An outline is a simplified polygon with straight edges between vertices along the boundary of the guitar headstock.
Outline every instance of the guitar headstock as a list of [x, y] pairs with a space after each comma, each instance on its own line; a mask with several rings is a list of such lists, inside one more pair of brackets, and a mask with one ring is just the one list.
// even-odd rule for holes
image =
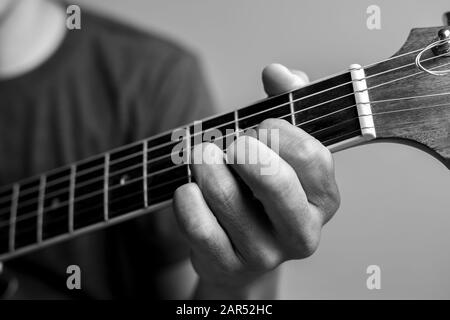
[[389, 59], [368, 67], [366, 73], [372, 110], [378, 141], [390, 141], [414, 145], [432, 154], [450, 168], [450, 72], [445, 71], [450, 69], [450, 27], [433, 27], [431, 28], [417, 28], [412, 30], [402, 48]]

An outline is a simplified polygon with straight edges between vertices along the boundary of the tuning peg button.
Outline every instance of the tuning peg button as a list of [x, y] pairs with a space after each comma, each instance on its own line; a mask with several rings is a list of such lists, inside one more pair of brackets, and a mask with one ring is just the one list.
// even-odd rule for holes
[[[450, 53], [450, 29], [448, 28], [444, 28], [439, 30], [437, 36], [436, 41], [442, 41], [442, 43], [437, 45], [432, 48], [433, 53], [436, 55], [440, 55], [448, 53]], [[447, 40], [446, 42], [442, 40]]]

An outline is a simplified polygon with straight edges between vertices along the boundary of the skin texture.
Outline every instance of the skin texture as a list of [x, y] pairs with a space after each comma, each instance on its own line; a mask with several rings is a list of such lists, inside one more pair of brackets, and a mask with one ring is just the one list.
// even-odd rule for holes
[[[196, 146], [192, 153], [192, 170], [196, 183], [185, 184], [176, 191], [174, 199], [174, 210], [181, 229], [190, 243], [192, 263], [200, 278], [197, 298], [249, 298], [268, 297], [264, 289], [273, 290], [276, 277], [270, 273], [286, 260], [307, 258], [318, 248], [322, 226], [335, 214], [340, 202], [340, 198], [334, 175], [333, 159], [328, 149], [307, 133], [283, 120], [270, 119], [262, 122], [254, 132], [241, 134], [229, 147], [225, 154], [214, 144], [206, 143]], [[263, 82], [267, 94], [273, 95], [297, 88], [307, 83], [307, 77], [301, 72], [292, 72], [283, 66], [274, 63], [263, 70]], [[264, 130], [279, 130], [279, 155], [270, 148], [270, 140], [259, 139]], [[272, 174], [262, 176], [261, 169], [268, 163], [275, 163], [278, 169]], [[260, 152], [256, 162], [250, 163], [244, 159], [249, 152], [256, 149]]]
[[[306, 258], [315, 251], [319, 242], [321, 228], [334, 214], [339, 204], [339, 195], [334, 177], [333, 160], [328, 150], [308, 134], [284, 121], [272, 119], [260, 124], [256, 131], [243, 134], [228, 149], [226, 155], [213, 144], [204, 144], [193, 151], [194, 163], [202, 162], [191, 166], [197, 182], [182, 186], [175, 192], [174, 209], [177, 220], [191, 247], [192, 263], [200, 278], [196, 291], [196, 298], [273, 298], [276, 290], [277, 276], [274, 270], [286, 260]], [[0, 78], [12, 77], [28, 72], [46, 60], [58, 46], [65, 32], [65, 13], [50, 2], [42, 0], [13, 0], [0, 0]], [[263, 83], [267, 94], [274, 95], [300, 87], [308, 82], [307, 76], [299, 71], [290, 71], [281, 65], [273, 64], [263, 70]], [[277, 129], [280, 137], [278, 154], [261, 141], [261, 131]], [[240, 161], [252, 147], [260, 151], [258, 162], [246, 165]], [[275, 163], [278, 170], [272, 175], [261, 175], [261, 169], [268, 163]], [[178, 283], [179, 277], [169, 276], [167, 282], [172, 278]]]

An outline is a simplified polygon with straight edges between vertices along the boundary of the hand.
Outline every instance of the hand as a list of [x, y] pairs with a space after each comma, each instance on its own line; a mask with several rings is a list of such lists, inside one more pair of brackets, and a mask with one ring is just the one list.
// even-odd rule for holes
[[[286, 260], [309, 257], [318, 247], [322, 227], [333, 215], [339, 206], [340, 198], [334, 175], [333, 159], [328, 149], [307, 133], [283, 120], [270, 119], [262, 122], [253, 133], [242, 134], [226, 149], [226, 155], [215, 144], [205, 143], [195, 146], [192, 153], [192, 170], [196, 183], [189, 183], [177, 189], [174, 198], [174, 209], [178, 221], [191, 246], [191, 259], [203, 285], [230, 292], [251, 286], [269, 272]], [[263, 72], [263, 82], [267, 94], [273, 95], [292, 90], [306, 84], [308, 79], [303, 72], [292, 72], [279, 64], [267, 66]], [[270, 142], [260, 140], [262, 131], [279, 129], [279, 155], [269, 148]], [[243, 162], [247, 152], [259, 150], [256, 163]], [[262, 175], [260, 170], [268, 164], [276, 164], [277, 170], [272, 174]]]

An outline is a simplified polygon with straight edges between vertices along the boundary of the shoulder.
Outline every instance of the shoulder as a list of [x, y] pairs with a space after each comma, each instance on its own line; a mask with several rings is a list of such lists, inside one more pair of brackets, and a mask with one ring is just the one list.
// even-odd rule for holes
[[123, 64], [127, 68], [135, 66], [144, 67], [151, 64], [154, 69], [160, 66], [168, 67], [171, 65], [179, 63], [196, 63], [197, 58], [195, 53], [190, 49], [179, 43], [166, 37], [147, 31], [145, 31], [140, 28], [118, 20], [98, 15], [91, 12], [83, 14], [82, 26], [93, 46], [99, 51], [98, 54], [106, 56], [106, 58], [115, 59], [115, 63]]

